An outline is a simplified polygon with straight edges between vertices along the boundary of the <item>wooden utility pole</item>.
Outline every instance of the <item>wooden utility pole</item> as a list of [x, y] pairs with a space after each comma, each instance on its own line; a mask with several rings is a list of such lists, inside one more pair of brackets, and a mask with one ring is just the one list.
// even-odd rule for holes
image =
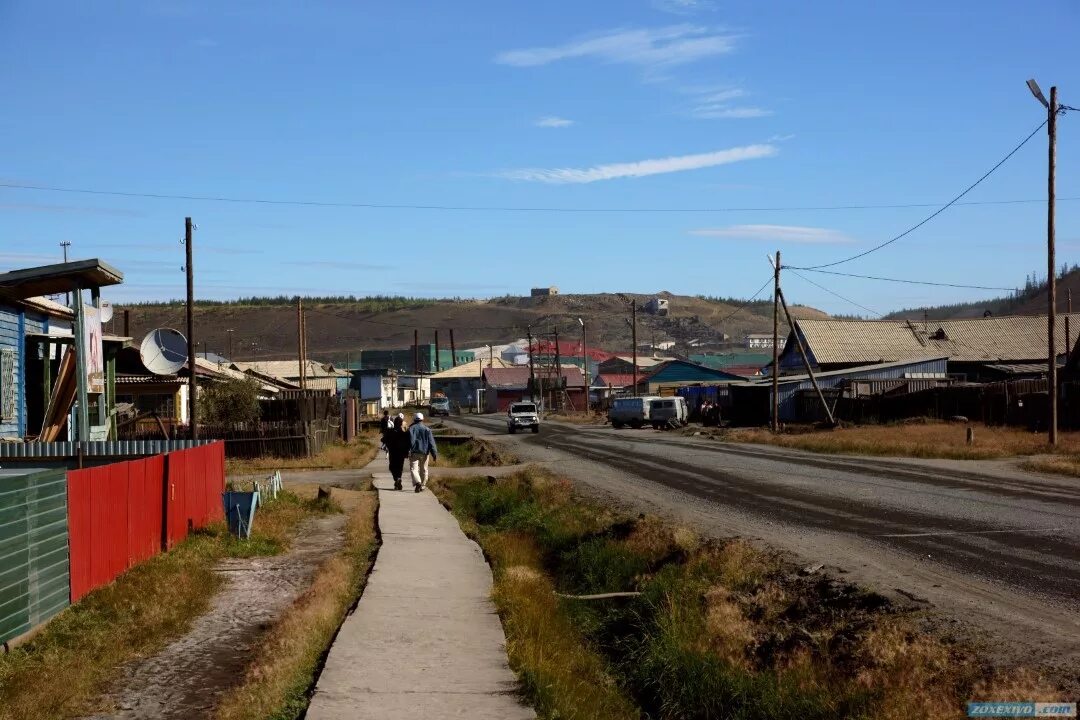
[[782, 291], [778, 290], [778, 296], [789, 325], [792, 330], [791, 335], [795, 340], [800, 354], [810, 379], [821, 404], [824, 409], [830, 425], [835, 425], [835, 421], [831, 409], [825, 400], [807, 356], [801, 339], [796, 329], [796, 326], [790, 313], [783, 295]]
[[419, 365], [419, 336], [418, 329], [414, 329], [413, 359], [414, 366], [413, 369], [414, 374], [420, 374]]
[[130, 337], [130, 310], [124, 308], [123, 315], [123, 337]]
[[[563, 379], [561, 365], [561, 358], [559, 344], [559, 337], [558, 328], [556, 325], [554, 328], [555, 358], [556, 380], [556, 386], [561, 393], [563, 390]], [[556, 403], [555, 397], [553, 394], [552, 405], [554, 407]]]
[[226, 331], [228, 338], [229, 360], [230, 364], [235, 361], [233, 340], [234, 336], [234, 329], [227, 329]]
[[309, 368], [308, 355], [308, 339], [306, 327], [306, 311], [301, 316], [301, 331], [302, 337], [303, 359], [302, 373], [301, 377], [303, 389], [307, 390], [307, 372]]
[[441, 370], [440, 345], [439, 340], [439, 333], [436, 328], [434, 331], [434, 368], [435, 372], [440, 372]]
[[533, 336], [531, 330], [531, 324], [527, 328], [528, 351], [530, 378], [530, 398], [535, 404], [536, 400], [536, 384], [533, 347]]
[[1056, 136], [1058, 107], [1056, 86], [1051, 86], [1048, 110], [1048, 212], [1047, 222], [1048, 292], [1048, 356], [1049, 430], [1048, 440], [1051, 445], [1056, 445], [1058, 437], [1058, 397], [1055, 331], [1056, 319], [1055, 215]]
[[454, 331], [452, 327], [449, 331], [450, 343], [452, 358], [452, 367], [456, 367], [457, 363], [456, 352], [456, 348], [454, 336]]
[[187, 348], [189, 371], [189, 392], [188, 403], [190, 438], [194, 441], [198, 439], [196, 412], [197, 387], [196, 382], [196, 358], [194, 328], [194, 298], [193, 245], [193, 225], [191, 217], [185, 217], [185, 241], [186, 305]]
[[779, 386], [779, 305], [781, 258], [779, 249], [776, 253], [774, 268], [774, 302], [773, 325], [773, 356], [772, 379], [772, 397], [771, 410], [772, 432], [779, 432], [779, 398], [778, 394]]
[[636, 299], [631, 299], [632, 319], [631, 325], [632, 329], [632, 340], [633, 388], [633, 396], [638, 397], [638, 371], [637, 348], [637, 314]]
[[297, 341], [298, 363], [298, 372], [300, 389], [304, 390], [306, 385], [305, 380], [305, 358], [303, 316], [302, 298], [297, 296]]

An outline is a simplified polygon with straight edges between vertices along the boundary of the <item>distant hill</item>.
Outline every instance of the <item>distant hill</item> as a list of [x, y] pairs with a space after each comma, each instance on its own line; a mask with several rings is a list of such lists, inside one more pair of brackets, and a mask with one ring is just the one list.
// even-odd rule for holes
[[[886, 319], [900, 319], [921, 320], [925, 317], [934, 320], [981, 317], [988, 312], [993, 315], [1038, 315], [1047, 313], [1047, 284], [1045, 279], [1032, 276], [1026, 279], [1024, 286], [1015, 293], [980, 301], [945, 305], [910, 308], [887, 314]], [[1080, 309], [1080, 268], [1075, 265], [1070, 268], [1062, 268], [1063, 272], [1057, 279], [1057, 309], [1063, 312], [1067, 310], [1070, 289], [1075, 299], [1074, 309]]]
[[[559, 329], [561, 339], [580, 340], [579, 316], [586, 322], [589, 345], [615, 351], [631, 348], [630, 312], [626, 301], [616, 294], [562, 295], [546, 297], [503, 297], [486, 300], [390, 298], [304, 298], [311, 358], [339, 362], [361, 349], [404, 347], [412, 345], [414, 329], [419, 331], [421, 343], [434, 342], [434, 329], [438, 328], [442, 346], [449, 348], [449, 330], [454, 329], [457, 348], [506, 343], [525, 337], [527, 325], [537, 334]], [[296, 316], [295, 299], [283, 298], [249, 298], [232, 302], [198, 303], [195, 310], [196, 336], [200, 350], [228, 354], [231, 333], [236, 359], [286, 359], [296, 356]], [[723, 333], [740, 342], [746, 333], [772, 331], [772, 300], [759, 301], [736, 313], [743, 300], [681, 296], [663, 292], [654, 294], [626, 294], [639, 305], [638, 341], [643, 342], [673, 340], [684, 346], [693, 339], [718, 341]], [[131, 334], [137, 338], [156, 327], [173, 327], [183, 331], [185, 323], [183, 303], [131, 305]], [[655, 316], [639, 310], [652, 297], [668, 298], [670, 310], [668, 316]], [[804, 307], [791, 308], [798, 317], [829, 317], [821, 311]], [[123, 308], [117, 308], [109, 332], [121, 332]]]

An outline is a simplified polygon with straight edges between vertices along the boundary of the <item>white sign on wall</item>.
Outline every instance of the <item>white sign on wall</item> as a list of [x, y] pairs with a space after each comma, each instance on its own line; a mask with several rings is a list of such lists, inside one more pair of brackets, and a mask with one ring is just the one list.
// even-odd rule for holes
[[98, 308], [83, 304], [83, 323], [84, 327], [83, 346], [84, 359], [87, 383], [87, 393], [92, 394], [100, 394], [105, 392], [105, 378], [103, 352], [101, 315]]

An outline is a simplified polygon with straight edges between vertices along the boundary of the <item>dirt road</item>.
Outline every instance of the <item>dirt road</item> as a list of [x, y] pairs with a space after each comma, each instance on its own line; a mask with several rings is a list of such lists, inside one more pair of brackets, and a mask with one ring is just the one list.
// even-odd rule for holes
[[927, 461], [818, 455], [778, 448], [725, 443], [658, 432], [546, 423], [540, 435], [506, 435], [502, 416], [466, 416], [454, 421], [478, 435], [497, 437], [524, 460], [545, 463], [595, 493], [636, 511], [657, 512], [691, 524], [714, 536], [747, 536], [796, 554], [800, 562], [817, 563], [893, 597], [941, 610], [940, 617], [959, 621], [963, 628], [989, 630], [988, 650], [1004, 658], [1044, 666], [1072, 687], [1080, 687], [1080, 481], [1024, 472], [1002, 461]]

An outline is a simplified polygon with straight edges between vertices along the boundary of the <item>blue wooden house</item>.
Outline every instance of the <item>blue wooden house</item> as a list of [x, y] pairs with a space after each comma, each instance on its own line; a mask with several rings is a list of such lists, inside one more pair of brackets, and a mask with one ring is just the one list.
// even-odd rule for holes
[[684, 360], [670, 360], [650, 369], [638, 382], [638, 394], [653, 395], [659, 394], [662, 388], [674, 389], [691, 385], [710, 385], [745, 381], [746, 377]]
[[0, 297], [0, 438], [21, 438], [27, 434], [28, 412], [28, 391], [27, 378], [34, 375], [30, 367], [32, 363], [43, 362], [39, 345], [32, 337], [48, 334], [51, 322], [62, 322], [71, 318], [72, 313], [68, 308], [44, 298], [29, 298], [21, 300], [7, 300]]

